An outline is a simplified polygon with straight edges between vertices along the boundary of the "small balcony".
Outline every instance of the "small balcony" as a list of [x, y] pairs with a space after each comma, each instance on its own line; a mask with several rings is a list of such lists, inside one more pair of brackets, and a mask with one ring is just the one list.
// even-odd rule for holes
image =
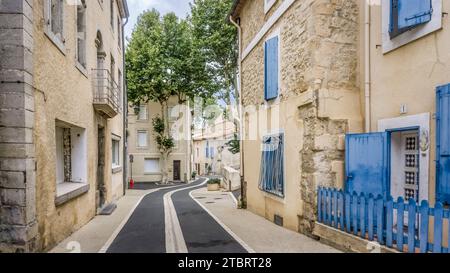
[[106, 69], [92, 69], [92, 79], [94, 94], [93, 104], [96, 111], [108, 118], [113, 118], [119, 114], [121, 110], [120, 95], [120, 89], [117, 83], [113, 79], [110, 72]]

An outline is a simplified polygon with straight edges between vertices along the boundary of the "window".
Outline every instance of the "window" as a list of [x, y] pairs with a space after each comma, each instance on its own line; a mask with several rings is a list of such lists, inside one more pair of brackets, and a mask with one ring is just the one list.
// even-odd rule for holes
[[384, 55], [400, 47], [412, 42], [442, 28], [442, 15], [443, 9], [442, 4], [443, 0], [381, 0], [382, 20], [382, 27], [381, 31], [382, 35], [382, 46]]
[[58, 122], [55, 131], [56, 157], [56, 181], [57, 185], [68, 183], [86, 183], [87, 179], [87, 164], [86, 166], [87, 155], [85, 130], [81, 128], [73, 127]]
[[110, 3], [110, 22], [113, 32], [114, 30], [114, 0], [111, 0]]
[[86, 68], [86, 7], [85, 0], [82, 0], [80, 4], [77, 7], [77, 52], [76, 50], [78, 64], [79, 63], [83, 68]]
[[64, 0], [46, 0], [44, 8], [45, 26], [45, 32], [48, 37], [61, 49], [63, 48], [64, 40], [63, 34], [64, 30], [63, 24], [64, 14], [63, 15], [64, 9]]
[[268, 13], [273, 6], [276, 2], [276, 0], [264, 0], [264, 12], [267, 13]]
[[121, 20], [119, 16], [117, 22], [118, 43], [119, 49], [122, 45], [122, 33]]
[[159, 159], [145, 159], [144, 166], [144, 172], [147, 173], [160, 173], [160, 164]]
[[113, 83], [114, 81], [115, 83], [115, 60], [113, 56], [111, 55], [110, 71]]
[[137, 139], [138, 147], [143, 148], [147, 147], [148, 145], [148, 139], [147, 141], [148, 136], [148, 132], [143, 130], [142, 131], [138, 131], [137, 136], [138, 136]]
[[205, 154], [206, 158], [209, 158], [209, 154], [210, 150], [209, 147], [209, 143], [208, 141], [205, 149]]
[[284, 197], [284, 134], [276, 134], [278, 135], [268, 136], [264, 137], [263, 141], [262, 150], [262, 157], [260, 173], [260, 179], [259, 186], [261, 190], [275, 195], [280, 197]]
[[390, 29], [389, 33], [391, 38], [394, 38], [411, 29], [423, 24], [431, 21], [433, 12], [432, 4], [432, 0], [391, 0]]
[[145, 105], [140, 105], [139, 107], [138, 120], [147, 120], [148, 118], [147, 106]]
[[275, 36], [265, 42], [265, 58], [264, 62], [265, 66], [265, 80], [264, 91], [266, 100], [270, 100], [274, 99], [278, 97], [279, 89], [279, 37]]
[[120, 104], [124, 103], [123, 102], [123, 94], [122, 79], [123, 76], [121, 70], [118, 70], [118, 84], [119, 94]]
[[112, 167], [115, 168], [120, 166], [120, 140], [114, 139], [112, 141]]

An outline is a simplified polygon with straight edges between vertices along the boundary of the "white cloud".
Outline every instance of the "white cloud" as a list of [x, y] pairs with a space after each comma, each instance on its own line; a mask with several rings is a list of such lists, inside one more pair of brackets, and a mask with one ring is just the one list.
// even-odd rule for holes
[[190, 11], [189, 4], [190, 0], [127, 0], [128, 4], [130, 13], [129, 21], [126, 27], [125, 33], [127, 37], [130, 37], [133, 29], [138, 17], [143, 11], [154, 8], [158, 10], [161, 14], [165, 14], [169, 12], [174, 12], [180, 17], [185, 17]]

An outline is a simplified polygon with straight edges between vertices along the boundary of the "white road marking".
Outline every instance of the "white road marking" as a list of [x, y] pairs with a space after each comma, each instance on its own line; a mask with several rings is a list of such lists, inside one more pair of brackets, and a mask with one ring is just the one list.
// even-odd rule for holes
[[236, 198], [233, 193], [234, 192], [229, 192], [230, 196], [231, 196], [233, 201], [235, 202], [236, 206], [240, 205], [239, 204], [238, 200]]
[[125, 225], [129, 220], [137, 208], [144, 198], [151, 194], [161, 190], [169, 189], [178, 187], [182, 187], [180, 186], [173, 186], [169, 187], [161, 188], [151, 190], [140, 198], [139, 200], [129, 213], [123, 220], [113, 233], [105, 244], [98, 252], [99, 253], [106, 253]]
[[194, 198], [192, 194], [195, 190], [194, 190], [189, 193], [189, 196], [201, 207], [227, 232], [249, 253], [256, 253], [254, 250], [239, 237], [227, 226], [222, 222], [209, 210], [204, 206], [201, 202]]
[[179, 221], [172, 199], [172, 195], [177, 192], [199, 187], [205, 185], [209, 179], [206, 179], [202, 184], [196, 185], [189, 187], [179, 189], [169, 192], [164, 195], [164, 205], [165, 223], [165, 227], [166, 253], [188, 253], [186, 244]]

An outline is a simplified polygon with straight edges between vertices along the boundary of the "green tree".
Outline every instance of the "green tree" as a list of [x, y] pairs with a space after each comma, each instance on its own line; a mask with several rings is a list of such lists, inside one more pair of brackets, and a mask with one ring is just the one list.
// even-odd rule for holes
[[[217, 98], [223, 100], [229, 107], [232, 103], [232, 98], [238, 101], [239, 95], [237, 85], [237, 72], [238, 47], [237, 32], [234, 26], [227, 21], [225, 15], [229, 13], [234, 0], [194, 0], [191, 6], [191, 16], [189, 19], [192, 25], [193, 41], [193, 45], [196, 51], [202, 53], [202, 60], [205, 64], [206, 70], [205, 74], [209, 76], [209, 81], [203, 80], [198, 84], [203, 86], [206, 91], [205, 93], [216, 94]], [[225, 108], [225, 117], [229, 116]], [[236, 132], [238, 127], [236, 124]]]
[[203, 95], [203, 90], [200, 86], [204, 86], [202, 79], [206, 78], [202, 65], [202, 59], [196, 58], [199, 53], [194, 50], [190, 25], [186, 20], [180, 20], [173, 12], [161, 17], [158, 11], [154, 10], [143, 12], [139, 17], [127, 49], [126, 58], [128, 89], [128, 97], [131, 104], [136, 106], [143, 102], [147, 103], [151, 101], [159, 103], [161, 107], [161, 114], [153, 120], [153, 128], [156, 141], [162, 157], [162, 169], [163, 183], [168, 183], [168, 158], [174, 146], [174, 140], [170, 133], [169, 123], [168, 102], [171, 97], [177, 96], [179, 104], [184, 104], [197, 94]]

